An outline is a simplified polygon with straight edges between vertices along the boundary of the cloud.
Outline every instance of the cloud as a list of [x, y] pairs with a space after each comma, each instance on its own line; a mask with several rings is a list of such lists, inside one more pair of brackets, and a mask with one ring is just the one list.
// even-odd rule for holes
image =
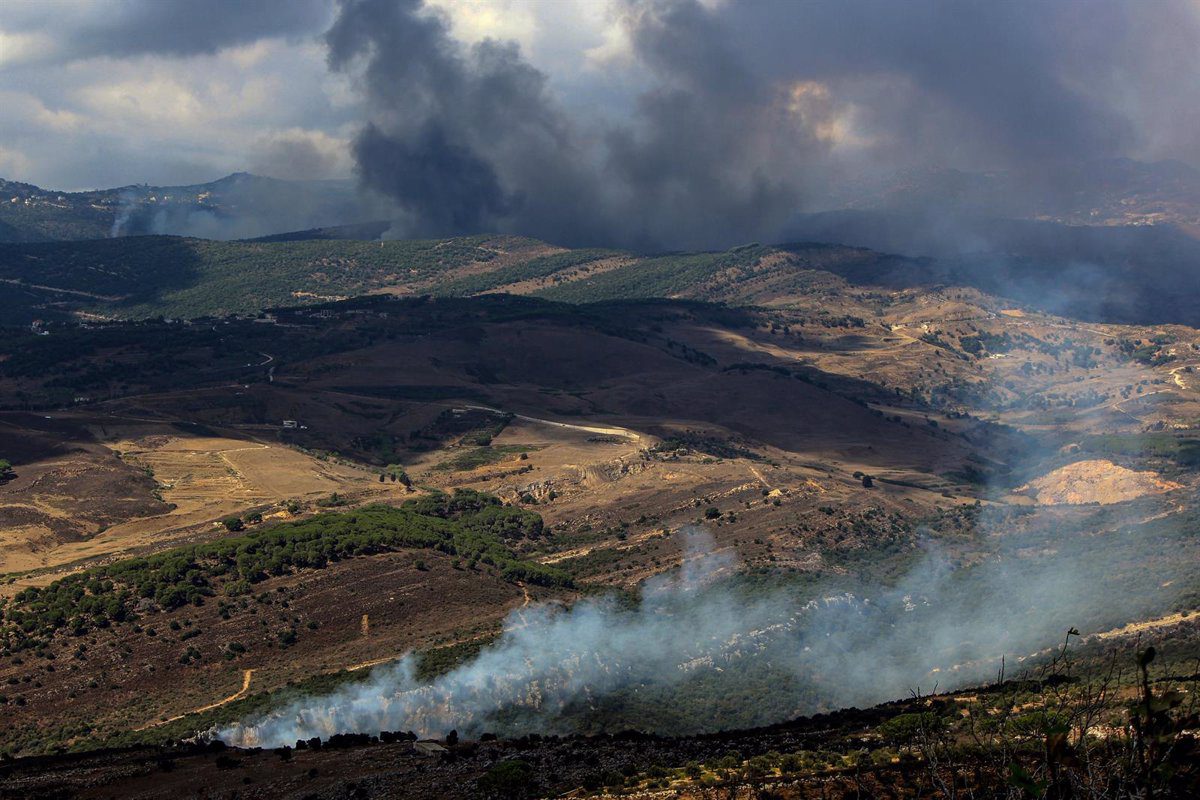
[[[241, 2], [196, 3], [176, 1], [11, 3], [0, 17], [0, 96], [5, 98], [0, 124], [0, 138], [12, 154], [3, 176], [61, 189], [119, 186], [137, 182], [172, 184], [207, 181], [259, 161], [264, 142], [296, 130], [315, 131], [327, 137], [340, 138], [356, 102], [339, 77], [329, 73], [318, 37], [331, 23], [331, 0], [299, 0], [287, 3]], [[348, 176], [348, 150], [335, 163], [341, 177]]]
[[[217, 54], [178, 58], [159, 56], [104, 60], [102, 70], [92, 61], [79, 61], [0, 72], [0, 139], [7, 148], [22, 155], [23, 170], [2, 175], [53, 189], [99, 188], [141, 183], [168, 185], [203, 182], [268, 161], [269, 142], [296, 137], [299, 130], [320, 141], [332, 177], [350, 177], [348, 141], [361, 114], [344, 78], [328, 72], [324, 47], [313, 41], [265, 40], [254, 44], [232, 47]], [[334, 140], [341, 143], [341, 153], [330, 161], [328, 150]]]
[[27, 158], [20, 152], [0, 146], [0, 174], [22, 174], [29, 169], [29, 163]]
[[[330, 0], [290, 0], [284, 4], [265, 0], [208, 0], [200, 4], [189, 0], [120, 0], [116, 2], [75, 1], [46, 4], [19, 4], [6, 9], [5, 33], [23, 45], [10, 62], [58, 63], [101, 56], [120, 58], [144, 55], [192, 56], [214, 54], [224, 49], [269, 38], [313, 35], [329, 22]], [[29, 46], [31, 39], [41, 46]]]
[[260, 138], [253, 144], [248, 169], [252, 173], [265, 176], [294, 180], [315, 180], [342, 177], [350, 172], [349, 140], [322, 131], [292, 128], [285, 130], [273, 132]]

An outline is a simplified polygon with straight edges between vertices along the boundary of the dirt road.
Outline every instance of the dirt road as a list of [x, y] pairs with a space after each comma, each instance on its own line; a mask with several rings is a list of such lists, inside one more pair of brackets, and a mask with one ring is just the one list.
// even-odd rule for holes
[[163, 720], [154, 722], [138, 728], [134, 730], [140, 731], [170, 723], [189, 715], [202, 713], [225, 705], [241, 698], [248, 693], [255, 669], [245, 669], [243, 675], [243, 681], [241, 689], [237, 692], [219, 701]]
[[1185, 364], [1170, 369], [1169, 373], [1178, 387], [1185, 390], [1189, 389], [1189, 387], [1179, 373], [1185, 369], [1192, 368], [1196, 365]]
[[[560, 428], [604, 435], [612, 435], [624, 437], [637, 442], [642, 439], [642, 435], [628, 429], [616, 426], [588, 425], [581, 425], [550, 420], [519, 414], [512, 414], [513, 419]], [[455, 407], [485, 411], [497, 414], [508, 413], [491, 407], [479, 405], [463, 405]]]

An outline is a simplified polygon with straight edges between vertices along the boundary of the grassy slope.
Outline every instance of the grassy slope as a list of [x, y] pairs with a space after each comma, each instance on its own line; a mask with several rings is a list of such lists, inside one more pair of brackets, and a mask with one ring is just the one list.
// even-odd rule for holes
[[[253, 312], [265, 307], [300, 304], [329, 297], [362, 294], [384, 286], [428, 281], [444, 270], [494, 260], [496, 251], [486, 246], [489, 237], [466, 237], [447, 240], [375, 241], [316, 240], [283, 242], [226, 242], [159, 236], [102, 240], [27, 244], [0, 244], [0, 279], [40, 288], [33, 296], [72, 303], [90, 312], [129, 318], [143, 318], [161, 315], [180, 317]], [[295, 295], [302, 291], [318, 297]]]
[[622, 299], [639, 299], [690, 295], [697, 285], [709, 280], [724, 270], [753, 266], [771, 249], [758, 246], [748, 246], [728, 251], [669, 255], [643, 259], [628, 266], [543, 290], [536, 294], [549, 299], [570, 302], [589, 302]]
[[623, 253], [601, 249], [583, 249], [544, 255], [535, 241], [511, 237], [474, 236], [443, 240], [369, 241], [333, 239], [263, 240], [226, 242], [167, 236], [141, 236], [76, 242], [0, 243], [0, 280], [8, 283], [0, 313], [17, 324], [73, 309], [117, 318], [188, 317], [255, 312], [263, 308], [302, 305], [333, 298], [360, 295], [390, 287], [450, 296], [470, 296], [533, 279], [549, 279], [553, 284], [535, 294], [572, 303], [694, 295], [698, 286], [726, 273], [753, 270], [773, 249], [755, 245], [727, 251], [634, 258], [615, 270], [588, 275], [588, 264]]

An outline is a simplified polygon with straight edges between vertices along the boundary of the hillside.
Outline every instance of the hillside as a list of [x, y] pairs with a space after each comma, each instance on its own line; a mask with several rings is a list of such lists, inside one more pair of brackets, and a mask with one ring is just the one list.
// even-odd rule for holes
[[[711, 735], [904, 696], [912, 686], [959, 687], [991, 679], [1005, 656], [1040, 658], [1069, 625], [1124, 641], [1147, 624], [1180, 655], [1193, 646], [1187, 617], [1200, 597], [1195, 571], [1200, 331], [1182, 326], [1082, 322], [962, 286], [898, 285], [924, 262], [834, 245], [744, 246], [726, 252], [641, 255], [604, 249], [569, 250], [511, 236], [399, 242], [340, 240], [329, 230], [272, 242], [217, 242], [161, 237], [10, 246], [8, 274], [56, 287], [55, 303], [26, 309], [51, 322], [9, 332], [0, 346], [0, 455], [13, 466], [0, 483], [0, 602], [7, 652], [0, 652], [1, 695], [9, 725], [0, 749], [25, 756], [121, 744], [156, 746], [205, 733], [239, 745], [410, 729], [425, 737], [620, 732]], [[613, 784], [584, 770], [569, 772], [554, 788]], [[440, 498], [487, 498], [450, 520]], [[699, 777], [729, 782], [728, 767], [722, 754]], [[783, 770], [775, 756], [750, 750], [757, 770]], [[245, 315], [189, 321], [189, 315], [233, 307]], [[842, 755], [821, 755], [820, 768], [854, 768]], [[825, 747], [884, 735], [871, 726]], [[630, 764], [640, 788], [664, 780]], [[491, 705], [461, 707], [485, 687]], [[375, 717], [354, 715], [388, 697]], [[99, 321], [92, 312], [141, 319]]]
[[269, 237], [264, 240], [224, 242], [163, 236], [128, 237], [90, 241], [0, 245], [0, 280], [9, 284], [4, 310], [13, 324], [66, 317], [76, 312], [112, 318], [135, 319], [163, 316], [177, 318], [255, 313], [267, 308], [305, 305], [371, 293], [465, 296], [495, 292], [533, 294], [573, 302], [662, 297], [688, 297], [746, 302], [766, 274], [782, 275], [785, 282], [772, 290], [783, 294], [807, 283], [810, 270], [886, 271], [896, 259], [863, 250], [817, 245], [783, 249], [753, 245], [725, 252], [647, 256], [597, 249], [570, 250], [519, 237], [479, 236], [440, 240], [345, 240], [335, 229]]
[[846, 277], [897, 287], [937, 284], [965, 285], [1078, 319], [1115, 322], [1200, 324], [1196, 301], [1200, 294], [1200, 242], [1192, 231], [1171, 224], [1145, 225], [1074, 226], [1053, 222], [971, 216], [953, 209], [927, 211], [842, 211], [802, 215], [789, 224], [789, 236], [799, 240], [835, 242], [903, 255], [887, 272]]
[[[753, 244], [716, 252], [640, 254], [604, 249], [568, 249], [521, 237], [487, 235], [441, 240], [366, 240], [353, 237], [378, 236], [387, 223], [313, 229], [240, 242], [147, 235], [76, 242], [0, 244], [0, 280], [9, 285], [0, 297], [0, 309], [10, 324], [84, 316], [123, 319], [253, 314], [267, 308], [305, 305], [371, 293], [461, 296], [503, 292], [576, 303], [663, 297], [778, 305], [802, 295], [830, 290], [822, 284], [832, 275], [856, 285], [901, 289], [944, 285], [973, 287], [1016, 303], [1078, 319], [1143, 324], [1200, 324], [1200, 243], [1178, 230], [1163, 226], [1067, 228], [1050, 223], [966, 220], [931, 237], [924, 220], [871, 213], [809, 216], [796, 230], [814, 241], [848, 241], [877, 249], [811, 242], [773, 246]], [[960, 250], [960, 236], [976, 242], [975, 251]], [[1173, 282], [1170, 294], [1160, 291], [1166, 280]]]
[[310, 304], [383, 290], [409, 293], [458, 269], [481, 269], [556, 251], [540, 243], [511, 237], [467, 237], [449, 240], [407, 241], [350, 241], [313, 239], [267, 242], [229, 242], [161, 236], [145, 236], [75, 242], [0, 245], [0, 280], [10, 284], [4, 294], [5, 314], [17, 325], [33, 317], [53, 319], [77, 310], [90, 315], [135, 319], [162, 316], [188, 318], [236, 313], [252, 314], [269, 307]]
[[[1138, 693], [1136, 648], [1130, 642], [1108, 649], [1085, 645], [1090, 661], [1114, 657], [1123, 665], [1118, 676], [1079, 675], [1065, 658], [1039, 670], [1036, 678], [999, 681], [975, 690], [917, 696], [863, 709], [838, 710], [771, 726], [697, 737], [668, 737], [625, 732], [610, 736], [556, 735], [474, 740], [456, 736], [418, 743], [408, 731], [304, 741], [273, 749], [232, 750], [213, 742], [148, 746], [19, 760], [0, 769], [0, 797], [109, 796], [163, 800], [202, 792], [217, 796], [388, 798], [402, 785], [405, 798], [440, 800], [452, 784], [455, 796], [478, 798], [575, 797], [708, 800], [717, 797], [793, 800], [962, 796], [1000, 800], [1050, 787], [1067, 795], [1099, 789], [1131, 797], [1150, 789], [1156, 797], [1191, 797], [1200, 786], [1187, 710], [1174, 699], [1195, 688], [1195, 679], [1165, 678], [1162, 664], [1151, 662], [1154, 683], [1144, 691], [1147, 701], [1167, 709], [1134, 717], [1153, 720], [1155, 737], [1163, 746], [1138, 759], [1147, 736], [1123, 725], [1122, 708], [1106, 692]], [[1049, 751], [1044, 743], [1061, 741], [1055, 732], [1059, 723], [1091, 725], [1109, 735]]]
[[[366, 297], [201, 324], [158, 321], [49, 326], [47, 335], [15, 330], [0, 348], [0, 451], [14, 468], [0, 490], [5, 611], [18, 626], [0, 670], [17, 681], [4, 694], [19, 724], [3, 747], [26, 754], [113, 741], [164, 741], [330, 690], [338, 669], [384, 681], [391, 672], [371, 668], [409, 650], [445, 653], [445, 668], [467, 662], [500, 632], [504, 617], [539, 598], [611, 597], [620, 610], [689, 562], [688, 531], [704, 526], [732, 591], [754, 614], [701, 640], [742, 642], [740, 624], [757, 631], [736, 653], [662, 651], [697, 670], [686, 684], [665, 686], [641, 674], [638, 653], [611, 653], [634, 683], [585, 708], [568, 703], [554, 724], [577, 730], [711, 730], [768, 723], [831, 706], [860, 705], [903, 694], [914, 674], [946, 686], [990, 677], [1000, 651], [1033, 652], [1058, 639], [1063, 618], [1091, 633], [1195, 608], [1196, 432], [1200, 404], [1191, 377], [1200, 338], [1195, 329], [1084, 324], [1035, 312], [968, 289], [890, 289], [849, 284], [831, 272], [791, 267], [793, 256], [835, 267], [872, 254], [817, 246], [806, 255], [760, 251], [662, 257], [657, 292], [686, 272], [693, 296], [743, 298], [755, 306], [659, 297], [578, 305], [533, 297]], [[509, 552], [485, 569], [451, 539], [379, 539], [331, 522], [347, 512], [391, 524], [387, 507], [461, 488], [489, 493], [514, 520], [538, 514], [541, 534], [504, 540]], [[842, 668], [805, 670], [801, 681], [778, 672], [796, 635], [816, 645], [797, 607], [816, 597], [841, 597], [830, 612], [869, 624], [846, 647], [883, 646], [888, 679], [817, 648]], [[626, 255], [599, 252], [546, 254], [497, 269], [495, 279], [550, 292], [628, 269]], [[1096, 469], [1103, 461], [1118, 481], [1129, 472], [1159, 475], [1159, 492], [1126, 492], [1109, 505], [1066, 504], [1020, 491], [1041, 476]], [[951, 626], [935, 648], [915, 652], [872, 622], [902, 613], [911, 636], [933, 638], [926, 626]], [[75, 620], [62, 609], [119, 578], [128, 584], [120, 602]], [[78, 653], [113, 677], [108, 684], [75, 686], [87, 673], [59, 669]], [[71, 690], [87, 728], [64, 726], [50, 710]], [[758, 653], [746, 669], [713, 671], [703, 665]], [[543, 286], [523, 268], [530, 264], [571, 276]], [[513, 640], [537, 643], [529, 617], [516, 616]], [[565, 577], [574, 590], [537, 584], [539, 571]], [[132, 608], [143, 620], [116, 625], [105, 616]], [[683, 632], [727, 619], [708, 610]], [[943, 583], [930, 552], [954, 565]], [[746, 702], [772, 686], [771, 702]], [[244, 559], [231, 551], [264, 542]], [[1016, 564], [1027, 588], [1004, 571]]]
[[878, 180], [843, 186], [839, 198], [847, 209], [882, 209], [930, 214], [934, 213], [1055, 222], [1075, 226], [1173, 225], [1194, 230], [1200, 229], [1200, 170], [1179, 161], [1146, 162], [1125, 158], [1045, 163], [1032, 167], [973, 172], [944, 167], [910, 170]]
[[35, 185], [0, 179], [0, 242], [74, 241], [133, 235], [160, 234], [187, 235], [223, 239], [244, 238], [306, 228], [353, 223], [372, 217], [370, 204], [362, 199], [350, 181], [288, 181], [241, 173], [236, 173], [208, 183], [178, 186], [137, 185], [75, 192], [44, 189]]
[[1200, 800], [1200, 0], [729, 2], [725, 0], [80, 0], [0, 3], [0, 800]]

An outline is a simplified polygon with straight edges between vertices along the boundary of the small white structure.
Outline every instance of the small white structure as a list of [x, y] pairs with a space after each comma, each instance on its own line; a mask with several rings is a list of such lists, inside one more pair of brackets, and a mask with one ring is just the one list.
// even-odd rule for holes
[[447, 748], [434, 741], [423, 740], [413, 743], [413, 750], [419, 755], [430, 757], [439, 757], [448, 752]]
[[297, 420], [283, 420], [282, 425], [283, 429], [297, 429], [299, 426]]

